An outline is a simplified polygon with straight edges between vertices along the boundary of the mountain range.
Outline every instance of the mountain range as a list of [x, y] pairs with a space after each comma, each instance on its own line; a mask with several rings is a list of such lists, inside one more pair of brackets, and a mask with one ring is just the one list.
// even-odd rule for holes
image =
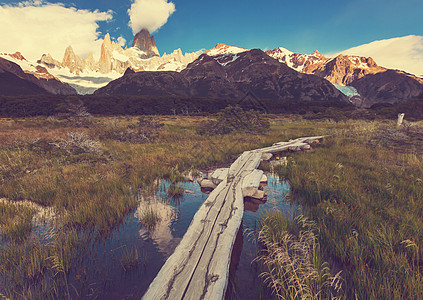
[[[92, 53], [84, 59], [76, 55], [72, 47], [68, 46], [61, 61], [55, 59], [49, 54], [44, 54], [37, 62], [29, 62], [18, 52], [14, 54], [0, 53], [0, 70], [3, 81], [0, 86], [9, 86], [0, 90], [1, 93], [16, 94], [20, 90], [10, 91], [11, 83], [25, 80], [42, 89], [44, 93], [63, 94], [83, 94], [90, 93], [114, 95], [118, 94], [135, 95], [175, 95], [187, 97], [241, 98], [250, 93], [258, 98], [275, 99], [308, 100], [337, 99], [343, 101], [349, 101], [358, 106], [367, 107], [380, 102], [396, 103], [423, 95], [423, 79], [399, 70], [391, 70], [380, 66], [370, 57], [339, 54], [335, 57], [326, 57], [316, 50], [311, 55], [294, 53], [281, 47], [264, 52], [258, 49], [248, 49], [221, 44], [203, 53], [184, 53], [179, 48], [172, 53], [160, 55], [154, 39], [147, 30], [143, 29], [135, 36], [131, 47], [122, 48], [119, 44], [112, 42], [109, 34], [106, 35], [101, 46], [100, 59], [96, 61]], [[41, 93], [39, 89], [34, 88], [34, 93]], [[28, 89], [21, 93], [31, 92], [28, 84]], [[14, 78], [12, 74], [20, 79]]]
[[239, 48], [220, 44], [214, 49], [203, 54], [180, 72], [171, 71], [163, 72], [139, 72], [127, 71], [123, 77], [111, 82], [105, 87], [101, 88], [94, 93], [98, 95], [146, 95], [169, 96], [197, 97], [219, 99], [240, 99], [247, 94], [251, 94], [260, 99], [277, 99], [294, 100], [298, 99], [309, 100], [332, 100], [347, 101], [347, 98], [328, 81], [315, 75], [303, 74], [296, 71], [274, 59], [259, 49], [254, 49], [241, 52]]

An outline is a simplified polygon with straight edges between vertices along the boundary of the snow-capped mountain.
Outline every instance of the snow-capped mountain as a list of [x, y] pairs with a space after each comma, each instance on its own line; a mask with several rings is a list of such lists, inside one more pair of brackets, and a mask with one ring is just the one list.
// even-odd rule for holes
[[411, 35], [406, 36], [375, 41], [348, 49], [341, 52], [339, 54], [350, 55], [369, 56], [376, 60], [379, 64], [391, 69], [398, 69], [415, 75], [423, 78], [423, 36]]
[[227, 99], [240, 100], [250, 93], [258, 99], [271, 99], [319, 101], [323, 100], [340, 101], [347, 101], [347, 98], [326, 80], [312, 75], [298, 73], [287, 66], [270, 57], [258, 48], [250, 50], [219, 44], [214, 48], [203, 54], [180, 72], [169, 71], [165, 72], [125, 72], [124, 76], [112, 82], [94, 93], [98, 95], [137, 95], [194, 98], [219, 99], [223, 100]]
[[343, 55], [339, 55], [334, 58], [328, 58], [324, 56], [318, 51], [314, 51], [311, 55], [294, 53], [284, 48], [280, 47], [273, 50], [265, 51], [268, 55], [286, 64], [297, 71], [308, 74], [314, 74], [325, 78], [334, 84], [346, 86], [355, 80], [363, 77], [369, 74], [374, 74], [385, 71], [387, 68], [379, 67], [371, 57], [366, 57]]
[[144, 29], [134, 36], [133, 47], [123, 49], [119, 44], [112, 41], [109, 34], [106, 34], [102, 44], [100, 57], [97, 62], [91, 52], [88, 57], [84, 59], [75, 54], [72, 46], [68, 46], [65, 51], [62, 61], [57, 60], [49, 54], [45, 54], [36, 62], [30, 62], [5, 54], [0, 55], [2, 57], [18, 64], [27, 73], [36, 73], [40, 76], [55, 78], [70, 85], [76, 89], [78, 93], [83, 94], [91, 93], [123, 75], [126, 69], [130, 68], [136, 72], [145, 71], [181, 71], [188, 64], [198, 57], [199, 53], [186, 53], [185, 56], [179, 48], [170, 54], [164, 53], [161, 57], [154, 40], [147, 30]]
[[[10, 55], [4, 54], [0, 54], [0, 94], [7, 95], [39, 94], [47, 94], [72, 95], [77, 93], [70, 85], [62, 82], [47, 72], [47, 70], [39, 65], [35, 66], [30, 63], [18, 52]], [[24, 65], [28, 71], [24, 72], [20, 65]], [[14, 61], [18, 62], [21, 64], [15, 63]]]
[[328, 61], [329, 59], [325, 57], [318, 51], [314, 51], [311, 55], [303, 54], [298, 54], [290, 51], [282, 47], [280, 47], [273, 50], [269, 50], [265, 53], [283, 63], [287, 64], [290, 67], [299, 72], [310, 73], [309, 68], [310, 66], [314, 66]]

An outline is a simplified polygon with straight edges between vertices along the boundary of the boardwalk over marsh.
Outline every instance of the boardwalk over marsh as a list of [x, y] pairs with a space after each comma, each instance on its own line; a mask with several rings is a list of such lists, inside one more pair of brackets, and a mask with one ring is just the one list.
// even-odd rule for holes
[[244, 196], [252, 194], [257, 190], [263, 173], [257, 169], [264, 153], [280, 153], [286, 151], [296, 151], [307, 150], [311, 148], [310, 143], [315, 142], [323, 138], [322, 136], [295, 139], [293, 141], [277, 143], [272, 146], [260, 149], [243, 152], [227, 170], [219, 174], [221, 181], [198, 210], [182, 240], [173, 253], [167, 260], [143, 297], [144, 300], [157, 299], [224, 299], [228, 281], [231, 256], [234, 242], [241, 223], [244, 211]]

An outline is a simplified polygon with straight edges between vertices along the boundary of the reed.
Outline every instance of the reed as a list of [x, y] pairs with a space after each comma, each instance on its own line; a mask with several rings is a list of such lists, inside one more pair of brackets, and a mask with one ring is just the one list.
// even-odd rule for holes
[[150, 229], [150, 230], [155, 228], [155, 227], [161, 220], [161, 218], [159, 214], [153, 207], [149, 206], [147, 208], [143, 209], [140, 215], [140, 221], [146, 228]]
[[296, 217], [294, 221], [290, 221], [279, 211], [274, 211], [268, 213], [262, 220], [260, 226], [261, 228], [258, 234], [258, 240], [263, 249], [254, 261], [260, 262], [264, 270], [260, 276], [273, 292], [280, 299], [334, 299], [342, 297], [342, 284], [341, 271], [334, 275], [331, 274], [328, 263], [322, 260], [319, 243], [316, 234], [316, 224], [302, 215]]
[[141, 250], [140, 251], [137, 247], [127, 248], [129, 247], [125, 247], [122, 251], [120, 262], [121, 265], [124, 270], [127, 271], [137, 267], [145, 262], [145, 256]]

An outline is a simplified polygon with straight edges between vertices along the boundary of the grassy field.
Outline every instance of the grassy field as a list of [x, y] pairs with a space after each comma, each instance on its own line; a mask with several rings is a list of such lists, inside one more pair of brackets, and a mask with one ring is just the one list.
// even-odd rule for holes
[[[331, 263], [332, 274], [341, 270], [343, 297], [350, 299], [423, 299], [423, 132], [421, 124], [407, 124], [400, 128], [394, 127], [394, 122], [354, 122], [347, 128], [339, 128], [333, 131], [331, 136], [325, 139], [323, 144], [310, 153], [293, 154], [289, 156], [287, 166], [279, 168], [278, 173], [289, 180], [292, 188], [292, 200], [297, 201], [304, 206], [306, 216], [314, 221], [320, 249], [314, 257], [322, 256]], [[298, 235], [298, 228], [295, 224], [281, 225], [287, 222], [282, 215], [268, 215], [262, 220], [261, 241], [265, 243], [284, 245], [282, 235]], [[287, 286], [292, 279], [286, 279], [286, 274], [278, 273], [266, 277], [271, 285], [280, 280]], [[268, 269], [276, 270], [282, 266], [282, 262], [265, 260], [268, 264]], [[326, 299], [327, 289], [321, 288], [322, 294], [312, 293], [316, 299]], [[301, 299], [300, 294], [291, 293], [286, 299]], [[312, 280], [305, 283], [305, 287], [312, 289], [316, 282]], [[272, 233], [278, 229], [284, 233], [277, 237]], [[313, 268], [304, 278], [312, 276]], [[308, 262], [313, 261], [313, 254]]]
[[[83, 233], [89, 230], [100, 238], [107, 238], [112, 229], [122, 222], [123, 218], [138, 206], [135, 194], [139, 189], [147, 189], [159, 178], [169, 178], [173, 183], [183, 173], [230, 162], [242, 151], [259, 147], [300, 134], [296, 128], [285, 119], [275, 119], [268, 134], [235, 134], [210, 136], [197, 134], [197, 129], [208, 120], [201, 117], [162, 117], [151, 119], [132, 117], [105, 117], [93, 118], [83, 121], [40, 117], [23, 119], [1, 119], [0, 124], [0, 257], [0, 293], [11, 298], [66, 297], [68, 292], [66, 277], [79, 250], [84, 251], [86, 237]], [[47, 222], [54, 229], [34, 238], [32, 232], [38, 222]], [[310, 126], [301, 131], [321, 133], [321, 129]], [[179, 186], [175, 185], [170, 194], [181, 193]], [[154, 213], [146, 216], [147, 223], [154, 219]]]
[[[270, 117], [270, 130], [262, 134], [238, 133], [211, 136], [197, 134], [209, 119], [202, 117], [163, 117], [150, 119], [131, 117], [95, 117], [81, 124], [72, 120], [51, 118], [0, 119], [0, 282], [0, 296], [15, 298], [65, 298], [69, 296], [67, 275], [80, 251], [85, 251], [86, 239], [84, 232], [91, 231], [100, 238], [106, 238], [113, 228], [139, 204], [133, 195], [137, 190], [149, 188], [157, 179], [168, 178], [172, 181], [181, 174], [231, 162], [243, 151], [302, 136], [330, 134], [323, 145], [312, 152], [290, 156], [288, 168], [278, 170], [289, 178], [294, 191], [295, 199], [308, 207], [308, 217], [316, 223], [317, 237], [323, 257], [331, 263], [331, 268], [343, 271], [345, 295], [366, 298], [415, 297], [422, 294], [422, 211], [423, 177], [420, 134], [412, 128], [390, 130], [394, 123], [352, 121], [335, 123], [330, 121], [308, 121], [295, 117]], [[37, 222], [48, 222], [53, 228], [35, 239], [32, 234]], [[121, 264], [127, 268], [131, 266], [131, 255], [142, 261], [141, 255], [128, 248], [127, 257]], [[152, 213], [145, 216], [147, 223], [156, 218]], [[170, 193], [181, 193], [176, 184]]]

